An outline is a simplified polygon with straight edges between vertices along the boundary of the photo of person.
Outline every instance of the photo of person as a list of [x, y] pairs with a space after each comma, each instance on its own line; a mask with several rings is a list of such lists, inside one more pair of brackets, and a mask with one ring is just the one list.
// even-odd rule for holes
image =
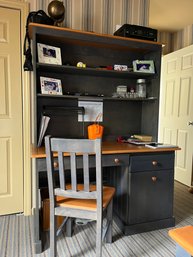
[[44, 47], [43, 48], [43, 54], [44, 56], [56, 58], [56, 51], [53, 49], [48, 48]]
[[143, 64], [139, 63], [138, 65], [137, 63], [137, 70], [142, 71], [149, 71], [150, 69], [150, 64]]
[[45, 81], [44, 84], [44, 89], [47, 91], [54, 91], [59, 92], [58, 84], [56, 82], [50, 81]]
[[51, 64], [62, 65], [61, 50], [59, 47], [56, 47], [44, 44], [38, 43], [37, 42], [38, 58], [39, 63], [44, 63]]
[[62, 91], [61, 80], [55, 79], [54, 78], [40, 77], [41, 91], [42, 94], [49, 94], [58, 95], [62, 95]]
[[152, 73], [155, 73], [154, 61], [152, 60], [134, 60], [133, 63], [133, 71], [136, 72]]

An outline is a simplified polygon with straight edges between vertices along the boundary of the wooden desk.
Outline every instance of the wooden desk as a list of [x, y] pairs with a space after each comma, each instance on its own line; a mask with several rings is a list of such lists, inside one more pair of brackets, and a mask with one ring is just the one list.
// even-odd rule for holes
[[[116, 194], [114, 198], [114, 211], [116, 220], [123, 232], [128, 235], [161, 228], [166, 227], [174, 226], [175, 222], [173, 215], [173, 196], [174, 174], [174, 163], [175, 151], [180, 149], [178, 148], [153, 149], [140, 146], [135, 146], [131, 144], [111, 142], [104, 142], [102, 146], [102, 162], [106, 176], [105, 178], [105, 182], [116, 187]], [[46, 171], [45, 152], [44, 148], [36, 148], [32, 147], [32, 152], [31, 157], [35, 160], [36, 176], [35, 184], [36, 204], [34, 212], [34, 239], [35, 253], [40, 253], [42, 250], [42, 245], [40, 233], [39, 212], [39, 176], [40, 172]], [[68, 167], [68, 156], [66, 155], [64, 159]]]
[[[102, 145], [102, 153], [103, 155], [110, 154], [116, 154], [135, 153], [145, 153], [166, 152], [175, 151], [181, 149], [179, 148], [171, 148], [153, 149], [142, 146], [138, 146], [131, 144], [126, 143], [108, 142], [103, 142]], [[40, 148], [34, 147], [32, 144], [31, 153], [31, 158], [35, 158], [37, 159], [46, 157], [44, 147], [38, 147]]]

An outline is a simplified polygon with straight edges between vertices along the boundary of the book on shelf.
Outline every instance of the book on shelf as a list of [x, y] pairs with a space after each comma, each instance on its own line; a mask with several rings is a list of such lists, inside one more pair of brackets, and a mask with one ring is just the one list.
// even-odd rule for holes
[[145, 142], [145, 141], [150, 142], [152, 141], [152, 136], [146, 135], [136, 134], [132, 135], [134, 136], [134, 138], [138, 139]]
[[156, 149], [165, 148], [174, 148], [178, 147], [178, 146], [170, 144], [159, 143], [157, 142], [153, 142], [151, 143], [145, 144], [145, 147]]
[[37, 146], [40, 147], [42, 143], [42, 141], [44, 137], [46, 131], [50, 120], [50, 117], [43, 115], [42, 115], [40, 123], [39, 137]]
[[128, 143], [141, 146], [145, 146], [144, 145], [152, 143], [152, 141], [146, 142], [148, 141], [144, 141], [137, 139], [139, 140], [135, 139], [130, 139], [132, 140], [127, 140]]
[[151, 139], [149, 138], [151, 140], [147, 140], [145, 141], [137, 138], [132, 135], [127, 135], [129, 136], [119, 136], [117, 139], [118, 142], [123, 143], [128, 143], [141, 146], [144, 146], [145, 144], [152, 143]]

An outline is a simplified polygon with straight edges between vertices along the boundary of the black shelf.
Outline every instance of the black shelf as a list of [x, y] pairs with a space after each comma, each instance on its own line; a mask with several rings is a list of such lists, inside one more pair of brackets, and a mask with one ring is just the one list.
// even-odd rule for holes
[[125, 71], [106, 70], [99, 68], [88, 68], [90, 67], [84, 68], [79, 68], [75, 66], [59, 65], [47, 64], [37, 63], [36, 68], [42, 71], [51, 72], [61, 73], [74, 74], [82, 75], [97, 76], [112, 77], [127, 78], [151, 78], [156, 77], [156, 74], [139, 72]]
[[104, 97], [104, 100], [120, 101], [148, 101], [146, 102], [150, 101], [154, 101], [157, 100], [157, 97], [142, 98], [120, 98], [108, 97]]
[[106, 96], [102, 97], [88, 96], [70, 95], [51, 95], [41, 94], [37, 94], [37, 97], [40, 98], [68, 98], [82, 100], [101, 101], [105, 100], [120, 101], [153, 101], [157, 100], [157, 97], [141, 98], [118, 98]]
[[104, 35], [97, 33], [82, 31], [75, 31], [64, 28], [59, 27], [47, 26], [43, 25], [42, 28], [35, 23], [29, 23], [29, 34], [31, 39], [33, 36], [32, 30], [37, 34], [39, 41], [54, 42], [59, 42], [63, 44], [67, 42], [71, 45], [76, 47], [79, 46], [93, 46], [99, 48], [107, 48], [107, 49], [127, 51], [130, 49], [130, 51], [138, 53], [138, 52], [142, 53], [146, 53], [154, 51], [161, 51], [162, 47], [162, 43], [151, 41], [124, 37], [108, 35]]

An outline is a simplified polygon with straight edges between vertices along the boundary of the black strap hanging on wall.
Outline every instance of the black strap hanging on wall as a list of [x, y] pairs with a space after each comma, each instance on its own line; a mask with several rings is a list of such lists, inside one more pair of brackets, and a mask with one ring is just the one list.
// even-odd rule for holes
[[26, 71], [31, 71], [33, 70], [32, 57], [31, 48], [31, 44], [30, 40], [28, 27], [30, 22], [43, 24], [52, 25], [54, 24], [54, 20], [47, 15], [43, 10], [40, 10], [36, 12], [34, 11], [29, 13], [27, 18], [26, 25], [26, 31], [23, 48], [23, 53], [25, 56], [25, 61], [23, 67], [25, 72]]

